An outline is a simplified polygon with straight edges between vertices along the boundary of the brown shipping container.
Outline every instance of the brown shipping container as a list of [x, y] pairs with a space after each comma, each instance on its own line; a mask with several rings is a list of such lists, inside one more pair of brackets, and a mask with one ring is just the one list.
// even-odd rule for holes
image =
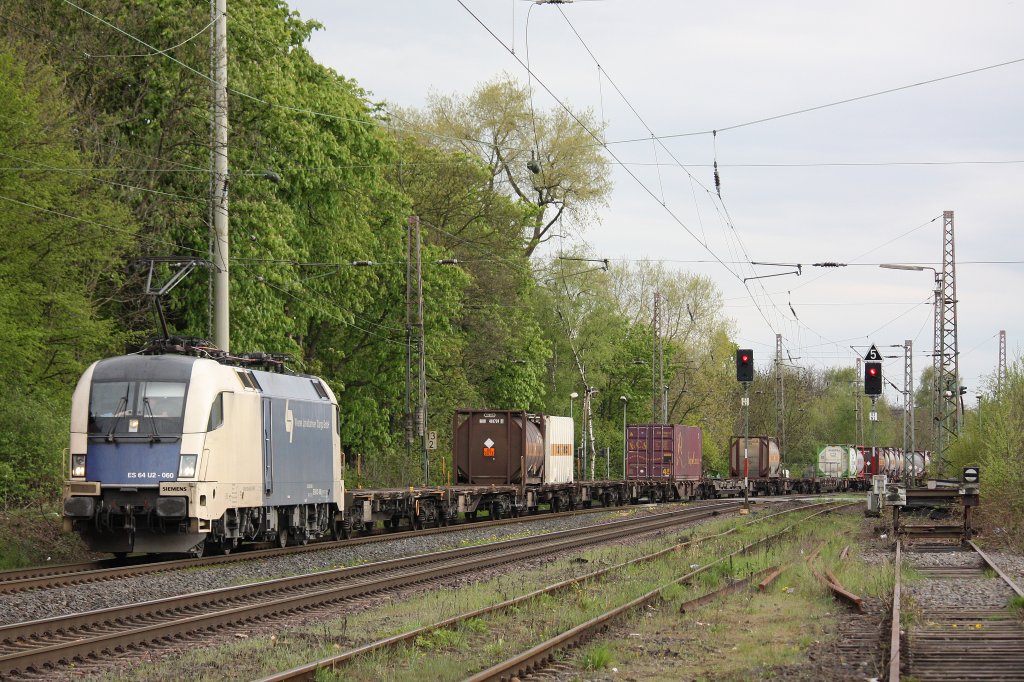
[[522, 468], [525, 463], [527, 472], [526, 483], [541, 483], [544, 466], [544, 444], [541, 429], [530, 420], [531, 416], [521, 411], [481, 410], [458, 410], [453, 417], [454, 450], [453, 457], [457, 483], [476, 485], [496, 485], [517, 484], [522, 482]]
[[679, 425], [649, 424], [645, 425], [631, 425], [627, 427], [627, 451], [626, 480], [697, 480], [701, 478], [702, 464], [702, 433], [699, 427]]
[[[780, 455], [777, 443], [774, 438], [765, 436], [751, 436], [747, 452], [748, 466], [747, 478], [777, 478], [780, 474], [781, 464]], [[744, 456], [743, 437], [733, 436], [731, 440], [730, 455], [730, 478], [744, 478]]]

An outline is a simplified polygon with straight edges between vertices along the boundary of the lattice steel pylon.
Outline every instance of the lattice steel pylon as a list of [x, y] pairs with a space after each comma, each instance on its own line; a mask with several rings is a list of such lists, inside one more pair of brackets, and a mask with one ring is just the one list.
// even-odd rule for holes
[[865, 444], [864, 437], [862, 409], [862, 390], [863, 386], [862, 381], [862, 358], [856, 357], [856, 372], [853, 384], [853, 391], [855, 411], [855, 437], [856, 441], [855, 445], [859, 445], [863, 446]]
[[904, 375], [904, 431], [903, 435], [904, 465], [904, 483], [909, 484], [908, 478], [913, 476], [912, 468], [908, 472], [908, 457], [910, 457], [911, 468], [913, 459], [911, 454], [916, 448], [914, 428], [913, 361], [912, 340], [907, 339], [904, 345], [905, 370]]
[[962, 421], [962, 411], [960, 407], [960, 384], [958, 368], [957, 303], [955, 267], [954, 211], [943, 211], [943, 256], [941, 288], [937, 302], [936, 357], [936, 411], [934, 416], [938, 439], [936, 457], [938, 472], [940, 476], [944, 473], [946, 462], [946, 452], [951, 441], [959, 437]]
[[996, 384], [997, 395], [1001, 396], [1003, 388], [1006, 382], [1007, 367], [1006, 354], [1006, 334], [1005, 330], [1000, 330], [999, 335], [999, 352], [997, 369]]
[[782, 369], [782, 335], [777, 333], [776, 336], [776, 356], [775, 360], [776, 380], [776, 435], [779, 451], [785, 459], [784, 438], [784, 389]]
[[[667, 404], [664, 397], [664, 388], [663, 349], [661, 339], [661, 294], [657, 290], [654, 294], [652, 317], [652, 335], [653, 339], [652, 354], [652, 422], [657, 422], [659, 412], [667, 412]], [[667, 420], [667, 415], [663, 415], [662, 424]]]

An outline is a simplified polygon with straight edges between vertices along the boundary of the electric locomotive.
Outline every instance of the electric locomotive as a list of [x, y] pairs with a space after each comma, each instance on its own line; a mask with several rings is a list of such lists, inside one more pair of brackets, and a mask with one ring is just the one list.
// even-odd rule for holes
[[283, 357], [265, 354], [231, 357], [206, 342], [171, 340], [141, 353], [99, 360], [84, 372], [73, 395], [68, 479], [64, 487], [64, 527], [81, 535], [91, 550], [122, 555], [132, 552], [200, 554], [211, 551], [229, 552], [243, 542], [272, 542], [282, 546], [343, 533], [344, 487], [337, 401], [329, 386], [318, 377], [284, 373]]

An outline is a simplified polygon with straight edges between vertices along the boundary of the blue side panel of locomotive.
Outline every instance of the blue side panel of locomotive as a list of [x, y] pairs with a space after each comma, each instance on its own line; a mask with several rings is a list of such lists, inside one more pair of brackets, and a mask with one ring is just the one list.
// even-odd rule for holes
[[331, 501], [333, 472], [332, 403], [318, 394], [310, 378], [254, 371], [253, 375], [260, 384], [262, 391], [263, 462], [264, 504], [280, 506]]

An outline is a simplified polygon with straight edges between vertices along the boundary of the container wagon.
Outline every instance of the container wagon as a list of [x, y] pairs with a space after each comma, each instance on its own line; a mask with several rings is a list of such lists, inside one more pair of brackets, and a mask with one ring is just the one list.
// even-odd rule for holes
[[627, 425], [626, 476], [630, 499], [635, 502], [641, 499], [652, 501], [699, 499], [742, 495], [742, 486], [730, 479], [703, 478], [703, 444], [701, 428], [693, 426], [662, 424]]
[[766, 436], [751, 436], [746, 447], [746, 461], [744, 455], [744, 438], [740, 436], [732, 436], [730, 444], [730, 477], [741, 481], [745, 478], [749, 479], [750, 492], [754, 495], [777, 495], [790, 491], [790, 485], [782, 470], [780, 452], [775, 438]]
[[826, 492], [856, 490], [864, 489], [861, 473], [863, 468], [863, 459], [858, 449], [845, 445], [825, 445], [818, 455], [813, 492]]

